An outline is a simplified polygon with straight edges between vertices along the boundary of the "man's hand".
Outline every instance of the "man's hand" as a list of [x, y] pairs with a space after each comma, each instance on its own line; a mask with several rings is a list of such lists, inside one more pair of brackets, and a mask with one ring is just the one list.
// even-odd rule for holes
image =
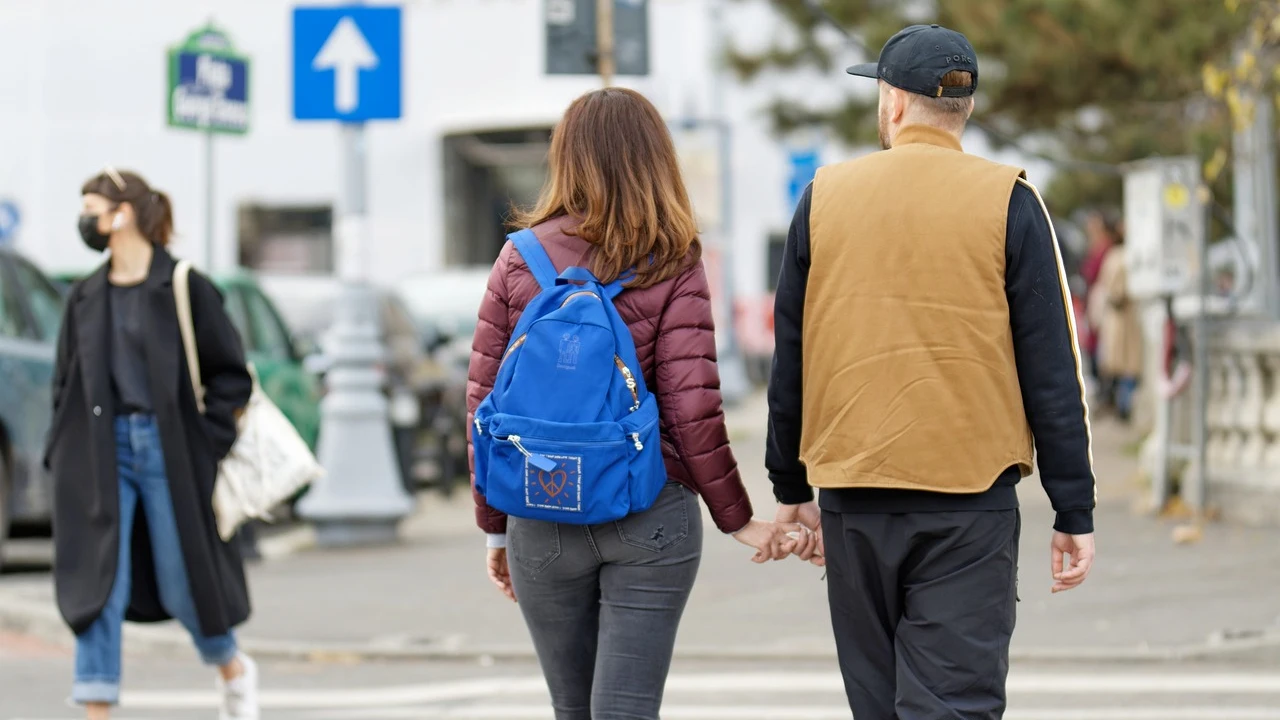
[[1051, 569], [1054, 582], [1052, 593], [1062, 592], [1075, 588], [1084, 582], [1092, 566], [1095, 555], [1095, 543], [1093, 534], [1079, 535], [1070, 535], [1060, 532], [1054, 532], [1051, 545]]
[[797, 543], [793, 553], [803, 560], [820, 567], [825, 566], [825, 547], [821, 524], [821, 511], [815, 501], [798, 505], [779, 505], [775, 521], [781, 525], [800, 524], [812, 532], [802, 532], [795, 539]]
[[778, 524], [753, 519], [746, 527], [733, 534], [734, 539], [745, 545], [755, 548], [757, 551], [752, 560], [758, 564], [776, 560], [783, 560], [792, 553], [795, 542], [788, 539], [784, 527]]
[[487, 552], [487, 570], [489, 578], [502, 593], [513, 602], [517, 602], [513, 587], [507, 559], [507, 552], [505, 548], [489, 548]]

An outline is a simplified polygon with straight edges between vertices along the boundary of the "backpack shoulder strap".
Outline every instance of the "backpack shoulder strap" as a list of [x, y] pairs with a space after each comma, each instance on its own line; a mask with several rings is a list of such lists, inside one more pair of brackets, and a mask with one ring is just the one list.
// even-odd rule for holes
[[554, 265], [536, 236], [531, 229], [525, 229], [507, 236], [509, 240], [513, 243], [543, 290], [553, 289], [556, 285], [557, 273]]
[[625, 290], [625, 284], [634, 279], [636, 274], [634, 269], [625, 273], [603, 288], [607, 297], [612, 301]]
[[194, 395], [199, 411], [204, 412], [204, 394], [197, 353], [197, 348], [190, 299], [190, 278], [191, 263], [186, 260], [181, 260], [175, 265], [172, 284], [181, 337]]

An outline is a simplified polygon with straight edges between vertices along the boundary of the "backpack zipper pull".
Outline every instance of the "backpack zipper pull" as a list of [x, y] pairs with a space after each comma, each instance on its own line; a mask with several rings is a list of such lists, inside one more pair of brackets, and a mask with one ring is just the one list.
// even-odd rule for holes
[[544, 472], [553, 472], [556, 468], [556, 463], [543, 455], [539, 454], [534, 454], [527, 450], [522, 444], [520, 436], [516, 435], [510, 435], [507, 438], [526, 459], [529, 464]]
[[632, 438], [634, 442], [634, 445], [637, 451], [642, 451], [644, 448], [644, 446], [640, 439], [639, 433], [633, 433]]
[[480, 419], [478, 417], [473, 419], [475, 428], [476, 428], [476, 432], [478, 436], [482, 436], [484, 434]]

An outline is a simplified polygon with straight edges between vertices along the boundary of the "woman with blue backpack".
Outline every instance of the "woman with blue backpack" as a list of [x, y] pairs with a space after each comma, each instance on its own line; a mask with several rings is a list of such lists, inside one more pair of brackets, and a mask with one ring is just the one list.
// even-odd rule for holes
[[702, 545], [701, 496], [719, 530], [756, 549], [755, 562], [783, 559], [797, 548], [787, 531], [808, 532], [756, 520], [729, 444], [722, 408], [710, 293], [692, 208], [680, 173], [672, 139], [658, 110], [638, 92], [613, 87], [587, 94], [572, 104], [552, 135], [548, 182], [536, 207], [522, 213], [492, 271], [475, 336], [467, 388], [477, 521], [488, 536], [488, 573], [500, 590], [521, 607], [548, 683], [557, 720], [657, 719], [678, 627], [698, 570]]

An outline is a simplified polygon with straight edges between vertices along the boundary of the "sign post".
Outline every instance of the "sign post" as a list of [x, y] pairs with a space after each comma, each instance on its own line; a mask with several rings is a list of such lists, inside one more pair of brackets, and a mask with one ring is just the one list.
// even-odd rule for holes
[[377, 295], [369, 281], [367, 223], [365, 121], [401, 117], [401, 8], [353, 6], [296, 7], [293, 16], [294, 66], [294, 117], [299, 120], [328, 120], [342, 123], [344, 187], [336, 236], [343, 292], [325, 347], [333, 362], [326, 376], [328, 391], [322, 403], [322, 430], [317, 454], [327, 473], [298, 504], [298, 512], [316, 526], [318, 543], [324, 546], [346, 546], [393, 542], [401, 519], [412, 510], [412, 500], [404, 489], [388, 422], [388, 403], [382, 392], [382, 375], [377, 366], [386, 355], [380, 340]]
[[18, 204], [14, 201], [0, 197], [0, 247], [13, 246], [21, 223], [21, 215]]
[[1207, 497], [1207, 473], [1208, 311], [1208, 277], [1207, 208], [1201, 190], [1200, 164], [1195, 157], [1153, 158], [1130, 166], [1124, 178], [1125, 257], [1129, 295], [1135, 299], [1158, 303], [1169, 309], [1175, 297], [1196, 297], [1195, 314], [1192, 322], [1193, 354], [1191, 433], [1190, 443], [1180, 443], [1173, 440], [1174, 397], [1166, 392], [1157, 392], [1154, 435], [1157, 455], [1152, 480], [1152, 506], [1159, 512], [1170, 498], [1170, 459], [1188, 461], [1180, 495], [1198, 516], [1204, 511]]
[[237, 53], [227, 35], [216, 28], [211, 21], [207, 26], [192, 33], [183, 42], [168, 51], [168, 90], [167, 95], [168, 123], [171, 127], [201, 131], [204, 137], [205, 175], [205, 269], [212, 272], [214, 263], [214, 238], [216, 213], [214, 206], [215, 170], [214, 135], [219, 134], [243, 135], [249, 131], [249, 58]]
[[649, 74], [649, 45], [648, 0], [545, 0], [546, 72], [550, 75], [599, 75], [606, 87], [613, 85], [615, 75], [642, 76]]

